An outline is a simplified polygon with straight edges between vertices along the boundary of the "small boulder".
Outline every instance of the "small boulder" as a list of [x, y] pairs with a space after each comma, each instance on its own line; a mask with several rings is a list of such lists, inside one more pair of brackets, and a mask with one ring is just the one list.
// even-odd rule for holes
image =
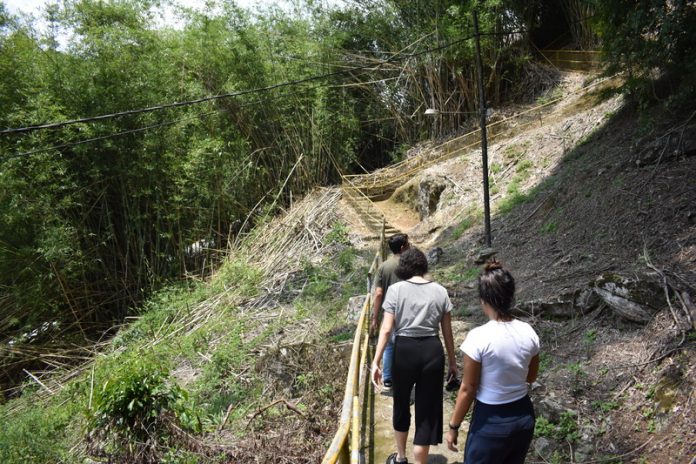
[[550, 397], [546, 397], [534, 403], [534, 406], [537, 417], [543, 417], [551, 422], [555, 423], [559, 422], [563, 413], [569, 412], [574, 415], [577, 415], [577, 412], [564, 406]]
[[431, 266], [436, 265], [439, 261], [439, 260], [443, 253], [443, 249], [440, 247], [437, 247], [430, 249], [426, 254], [427, 261], [429, 266]]
[[491, 258], [497, 254], [497, 250], [493, 248], [481, 248], [483, 249], [479, 250], [478, 254], [475, 260], [475, 264], [484, 264], [487, 260]]

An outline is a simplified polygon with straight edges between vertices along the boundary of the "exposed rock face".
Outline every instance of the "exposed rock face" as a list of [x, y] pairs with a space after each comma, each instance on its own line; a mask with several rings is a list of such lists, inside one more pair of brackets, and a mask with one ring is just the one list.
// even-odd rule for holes
[[357, 323], [359, 319], [366, 297], [364, 294], [359, 296], [355, 296], [350, 298], [348, 302], [347, 313], [347, 317], [346, 315], [347, 322]]
[[[635, 164], [639, 167], [667, 162], [682, 157], [687, 157], [696, 155], [696, 139], [692, 134], [696, 133], [696, 125], [689, 125], [681, 131], [674, 133], [665, 138], [654, 140], [644, 145], [635, 158]], [[637, 147], [643, 144], [638, 142]]]
[[577, 411], [563, 405], [554, 398], [548, 397], [544, 397], [538, 401], [534, 401], [535, 412], [539, 417], [543, 417], [552, 422], [557, 423], [560, 421], [563, 414], [571, 414], [577, 417]]
[[452, 183], [443, 176], [429, 174], [421, 179], [418, 192], [418, 210], [421, 220], [426, 218], [436, 211], [442, 192]]
[[573, 290], [562, 293], [553, 299], [547, 300], [534, 300], [518, 303], [512, 311], [518, 316], [541, 316], [553, 319], [566, 319], [575, 317], [586, 313], [596, 309], [601, 301], [591, 288], [587, 288], [580, 290]]
[[442, 194], [445, 189], [452, 185], [452, 182], [442, 175], [434, 174], [428, 174], [423, 177], [413, 179], [404, 185], [396, 189], [391, 198], [394, 201], [408, 205], [411, 209], [417, 212], [421, 221], [430, 216], [436, 211]]

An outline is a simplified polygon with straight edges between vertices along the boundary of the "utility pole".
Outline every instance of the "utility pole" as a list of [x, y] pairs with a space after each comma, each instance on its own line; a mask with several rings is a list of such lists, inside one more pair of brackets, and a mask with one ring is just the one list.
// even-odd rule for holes
[[480, 47], [480, 39], [477, 10], [473, 9], [473, 24], [474, 28], [478, 77], [480, 104], [480, 119], [481, 141], [483, 177], [484, 209], [485, 233], [485, 242], [487, 247], [491, 248], [490, 200], [489, 195], [488, 167], [487, 144], [486, 119], [487, 112], [484, 89], [484, 85], [483, 70]]

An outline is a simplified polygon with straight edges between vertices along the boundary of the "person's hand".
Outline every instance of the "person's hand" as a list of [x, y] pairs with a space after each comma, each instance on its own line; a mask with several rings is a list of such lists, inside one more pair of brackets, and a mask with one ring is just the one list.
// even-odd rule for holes
[[457, 444], [458, 440], [458, 430], [454, 430], [450, 428], [449, 430], [446, 438], [448, 449], [455, 452], [458, 452]]
[[450, 362], [449, 365], [448, 379], [453, 378], [458, 378], [458, 368], [456, 362]]
[[375, 387], [379, 387], [382, 381], [382, 371], [377, 363], [373, 362], [372, 364], [371, 371], [371, 376], [372, 382]]

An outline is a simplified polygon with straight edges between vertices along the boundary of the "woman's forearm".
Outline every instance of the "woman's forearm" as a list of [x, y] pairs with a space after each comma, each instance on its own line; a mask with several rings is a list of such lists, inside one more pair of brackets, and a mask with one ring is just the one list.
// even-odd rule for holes
[[374, 365], [380, 366], [383, 354], [385, 350], [387, 344], [389, 333], [385, 333], [381, 328], [380, 331], [374, 357], [372, 363]]
[[454, 346], [452, 327], [451, 320], [451, 313], [446, 313], [443, 317], [441, 321], [441, 326], [447, 354], [448, 360], [450, 366], [456, 366], [456, 362]]
[[475, 361], [465, 353], [464, 358], [462, 381], [458, 394], [455, 406], [451, 418], [450, 425], [459, 425], [467, 414], [476, 396], [481, 376], [481, 363]]
[[455, 406], [450, 419], [450, 425], [458, 426], [463, 421], [471, 406], [475, 398], [476, 391], [472, 391], [464, 384], [462, 384], [458, 393]]
[[540, 361], [539, 354], [537, 354], [531, 359], [527, 376], [526, 383], [533, 383], [537, 379], [539, 368]]

